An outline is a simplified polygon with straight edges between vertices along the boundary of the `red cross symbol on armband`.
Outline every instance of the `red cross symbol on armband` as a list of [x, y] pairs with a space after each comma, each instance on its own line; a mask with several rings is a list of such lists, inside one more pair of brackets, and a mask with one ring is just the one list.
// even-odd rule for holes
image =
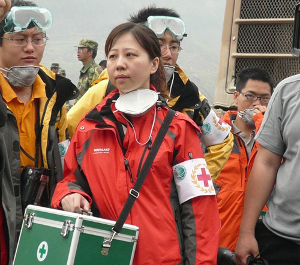
[[197, 175], [197, 177], [199, 181], [203, 181], [204, 182], [204, 186], [207, 187], [209, 187], [208, 181], [212, 179], [211, 178], [209, 174], [206, 174], [206, 172], [205, 168], [201, 168], [201, 175]]
[[220, 117], [218, 123], [219, 124], [222, 126], [224, 124], [226, 124]]

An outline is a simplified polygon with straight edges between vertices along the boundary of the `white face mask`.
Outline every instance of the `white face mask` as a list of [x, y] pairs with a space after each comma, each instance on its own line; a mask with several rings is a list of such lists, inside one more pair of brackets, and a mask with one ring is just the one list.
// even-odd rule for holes
[[164, 65], [164, 68], [166, 79], [167, 84], [173, 75], [175, 70], [175, 67], [173, 66], [168, 65]]
[[254, 109], [246, 109], [243, 111], [239, 111], [238, 114], [239, 117], [242, 118], [242, 119], [247, 126], [251, 127], [255, 126], [255, 123], [253, 119]]
[[122, 112], [131, 116], [135, 116], [137, 117], [142, 115], [145, 113], [157, 102], [158, 98], [158, 93], [152, 90], [148, 89], [137, 89], [128, 93], [121, 95], [116, 101], [115, 105], [116, 109]]
[[32, 85], [36, 79], [38, 72], [40, 68], [37, 66], [14, 66], [10, 68], [4, 68], [6, 69], [0, 68], [0, 69], [3, 75], [7, 80], [13, 87], [28, 87]]

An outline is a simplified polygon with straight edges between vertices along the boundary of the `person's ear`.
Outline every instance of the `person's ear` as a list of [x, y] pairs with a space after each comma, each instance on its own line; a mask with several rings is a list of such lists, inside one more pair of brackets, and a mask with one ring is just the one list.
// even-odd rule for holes
[[150, 74], [153, 74], [157, 71], [159, 64], [160, 61], [158, 57], [155, 57], [152, 61], [152, 65]]
[[238, 99], [237, 99], [240, 94], [239, 92], [235, 91], [234, 90], [233, 98], [234, 96], [234, 101], [237, 105], [238, 103]]

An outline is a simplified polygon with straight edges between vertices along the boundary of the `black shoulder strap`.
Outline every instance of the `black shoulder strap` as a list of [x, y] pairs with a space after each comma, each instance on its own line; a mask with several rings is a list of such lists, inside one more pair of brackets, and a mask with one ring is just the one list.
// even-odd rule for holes
[[152, 147], [149, 153], [142, 169], [132, 190], [130, 190], [129, 195], [123, 208], [118, 219], [113, 228], [113, 231], [119, 234], [132, 208], [135, 201], [139, 197], [139, 192], [145, 179], [152, 164], [156, 155], [167, 132], [170, 124], [176, 112], [170, 109], [166, 116], [158, 133], [156, 137]]
[[39, 154], [41, 138], [41, 134], [40, 117], [40, 99], [36, 99], [36, 105], [35, 103], [36, 109], [36, 116], [35, 126], [36, 140], [36, 150], [35, 163], [35, 167], [39, 168], [38, 167], [39, 159]]

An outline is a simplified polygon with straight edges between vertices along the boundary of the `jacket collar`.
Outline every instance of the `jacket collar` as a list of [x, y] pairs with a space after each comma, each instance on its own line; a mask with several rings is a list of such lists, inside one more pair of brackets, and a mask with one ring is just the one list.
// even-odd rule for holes
[[111, 109], [111, 105], [113, 101], [117, 100], [119, 96], [119, 94], [118, 90], [116, 90], [109, 95], [112, 95], [108, 98], [104, 99], [104, 101], [98, 105], [88, 113], [85, 117], [88, 121], [89, 120], [97, 122], [101, 124], [107, 124], [103, 118], [104, 117], [105, 117], [111, 120], [116, 120], [114, 115]]
[[[174, 99], [170, 100], [169, 104], [173, 110], [181, 111], [181, 110], [186, 108], [195, 109], [200, 108], [201, 104], [199, 97], [199, 91], [196, 85], [188, 79], [184, 72], [178, 67], [180, 66], [176, 66], [176, 71], [178, 72], [175, 72], [174, 80], [172, 88], [171, 95]], [[184, 77], [186, 78], [186, 80], [181, 78]], [[170, 83], [167, 84], [170, 85]]]
[[185, 85], [189, 79], [188, 78], [184, 71], [183, 71], [179, 65], [177, 65], [176, 64], [175, 69], [178, 73], [180, 78], [184, 84]]
[[85, 66], [84, 65], [80, 71], [82, 74], [86, 73], [87, 71], [94, 63], [95, 62], [94, 59], [92, 60]]
[[57, 101], [61, 101], [63, 105], [67, 100], [75, 99], [79, 94], [79, 91], [75, 85], [67, 78], [54, 74], [54, 75], [50, 73], [48, 69], [42, 66], [40, 66], [40, 70], [39, 70], [38, 74], [46, 85], [46, 94], [47, 98], [50, 98], [56, 91], [58, 95], [57, 100]]
[[232, 125], [232, 120], [235, 120], [237, 115], [237, 112], [239, 111], [235, 110], [228, 110], [225, 114], [222, 119], [223, 119], [223, 121], [230, 125], [231, 127]]

